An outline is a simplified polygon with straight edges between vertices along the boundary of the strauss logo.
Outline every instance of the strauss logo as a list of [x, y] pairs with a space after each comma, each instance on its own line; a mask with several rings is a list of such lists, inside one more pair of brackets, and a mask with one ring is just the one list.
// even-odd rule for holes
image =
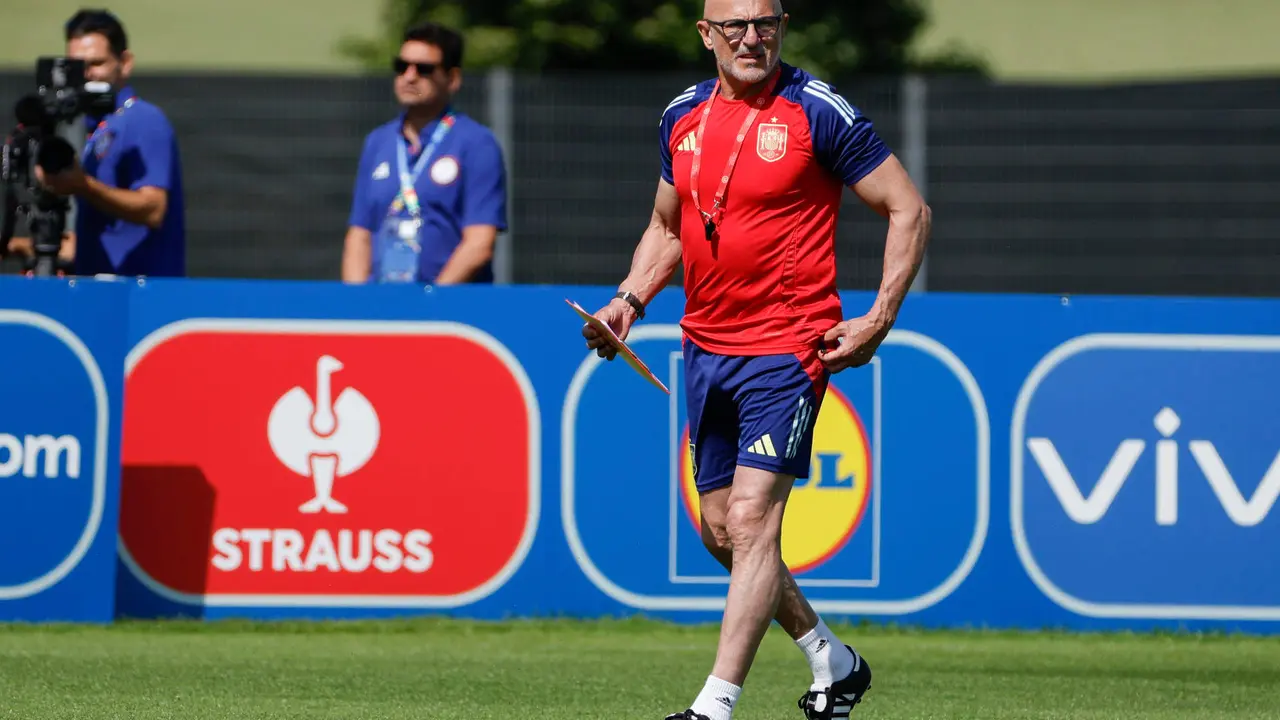
[[282, 464], [300, 476], [313, 478], [315, 497], [299, 507], [300, 512], [311, 514], [325, 512], [340, 514], [347, 512], [347, 507], [332, 497], [334, 480], [354, 473], [370, 460], [377, 448], [380, 434], [379, 419], [373, 406], [363, 394], [351, 387], [345, 388], [334, 402], [332, 398], [332, 375], [345, 367], [337, 358], [326, 355], [319, 358], [316, 367], [316, 390], [314, 403], [304, 388], [296, 386], [284, 394], [275, 404], [268, 419], [268, 438], [273, 451]]

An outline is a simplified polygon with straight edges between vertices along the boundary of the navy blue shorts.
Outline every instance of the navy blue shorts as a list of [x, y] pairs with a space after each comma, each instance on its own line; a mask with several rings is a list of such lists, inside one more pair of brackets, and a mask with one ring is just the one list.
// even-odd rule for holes
[[696, 488], [701, 493], [730, 485], [738, 464], [802, 478], [809, 477], [814, 426], [830, 375], [817, 358], [816, 349], [810, 353], [758, 356], [726, 356], [708, 352], [687, 339], [683, 342], [685, 385], [690, 444]]

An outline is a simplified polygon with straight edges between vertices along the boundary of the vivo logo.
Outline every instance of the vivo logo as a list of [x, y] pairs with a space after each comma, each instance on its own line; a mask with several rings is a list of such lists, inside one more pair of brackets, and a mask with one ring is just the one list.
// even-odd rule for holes
[[42, 477], [54, 480], [64, 474], [71, 479], [79, 478], [81, 467], [81, 445], [74, 436], [66, 435], [55, 437], [47, 434], [18, 436], [0, 433], [0, 479], [9, 478], [19, 475], [26, 478]]
[[[1280, 561], [1257, 549], [1280, 543], [1280, 525], [1274, 509], [1280, 496], [1280, 440], [1271, 399], [1280, 391], [1280, 335], [1116, 334], [1097, 333], [1072, 338], [1047, 354], [1032, 370], [1016, 398], [1011, 425], [1011, 528], [1016, 551], [1029, 577], [1046, 596], [1070, 612], [1093, 617], [1185, 620], [1280, 621]], [[1274, 326], [1274, 317], [1258, 310], [1257, 323]]]
[[[1147, 441], [1129, 438], [1121, 441], [1091, 493], [1086, 497], [1051, 440], [1043, 436], [1027, 439], [1027, 447], [1066, 513], [1077, 524], [1093, 524], [1105, 516], [1138, 461], [1147, 450]], [[1280, 451], [1275, 457], [1251, 498], [1246, 499], [1214, 444], [1210, 440], [1194, 439], [1186, 444], [1190, 454], [1230, 519], [1241, 527], [1255, 526], [1266, 518], [1280, 495]], [[1155, 483], [1154, 516], [1156, 523], [1163, 526], [1177, 525], [1179, 508], [1179, 442], [1173, 438], [1182, 423], [1178, 415], [1171, 407], [1164, 407], [1154, 418], [1154, 426], [1164, 439], [1155, 442]]]

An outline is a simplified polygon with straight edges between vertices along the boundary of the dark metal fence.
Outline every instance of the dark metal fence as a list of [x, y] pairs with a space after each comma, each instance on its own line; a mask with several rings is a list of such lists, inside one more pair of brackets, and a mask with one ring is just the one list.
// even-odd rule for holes
[[[867, 114], [911, 167], [920, 168], [936, 220], [926, 286], [932, 290], [1076, 293], [1280, 295], [1280, 79], [1099, 87], [1019, 86], [950, 78], [927, 79], [924, 96], [910, 102], [898, 78], [838, 82], [838, 88]], [[395, 114], [387, 78], [147, 75], [134, 80], [138, 93], [165, 109], [179, 134], [187, 192], [189, 273], [194, 276], [336, 279], [357, 158], [366, 133]], [[511, 280], [522, 283], [615, 283], [622, 277], [649, 213], [657, 180], [657, 119], [664, 105], [698, 76], [486, 76], [470, 75], [457, 105], [484, 123], [498, 122], [511, 165]], [[837, 235], [841, 286], [870, 289], [879, 283], [885, 223], [847, 194]], [[6, 112], [31, 83], [29, 75], [0, 74], [0, 109]], [[902, 129], [913, 124], [924, 133], [908, 141]]]

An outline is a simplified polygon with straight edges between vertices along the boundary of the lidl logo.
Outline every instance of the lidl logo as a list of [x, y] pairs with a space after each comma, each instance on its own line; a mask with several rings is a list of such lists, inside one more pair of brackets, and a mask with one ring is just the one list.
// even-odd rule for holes
[[[793, 486], [782, 531], [782, 556], [818, 612], [852, 615], [905, 615], [937, 604], [964, 581], [980, 554], [988, 530], [990, 420], [976, 381], [955, 355], [931, 338], [909, 331], [893, 331], [868, 366], [834, 376], [814, 418], [814, 442], [797, 449], [786, 426], [766, 436], [738, 438], [741, 458], [805, 456], [811, 475]], [[634, 373], [618, 371], [589, 354], [570, 381], [563, 414], [561, 494], [565, 537], [575, 560], [593, 586], [627, 608], [654, 612], [722, 610], [730, 574], [704, 547], [689, 443], [683, 331], [678, 325], [646, 325], [629, 337], [629, 344], [672, 390], [670, 397], [655, 392]], [[662, 450], [617, 457], [616, 426], [610, 421], [623, 406], [632, 409], [640, 443]], [[636, 533], [618, 533], [618, 515], [594, 511], [602, 507], [621, 508]]]
[[[815, 427], [810, 477], [796, 481], [789, 499], [783, 525], [783, 560], [795, 575], [818, 568], [841, 552], [860, 527], [872, 496], [873, 476], [872, 447], [865, 423], [849, 399], [832, 385], [828, 387]], [[687, 425], [683, 433], [680, 478], [684, 508], [695, 528], [700, 528], [700, 506], [695, 484]], [[781, 450], [769, 439], [760, 438], [746, 448], [765, 454]]]

